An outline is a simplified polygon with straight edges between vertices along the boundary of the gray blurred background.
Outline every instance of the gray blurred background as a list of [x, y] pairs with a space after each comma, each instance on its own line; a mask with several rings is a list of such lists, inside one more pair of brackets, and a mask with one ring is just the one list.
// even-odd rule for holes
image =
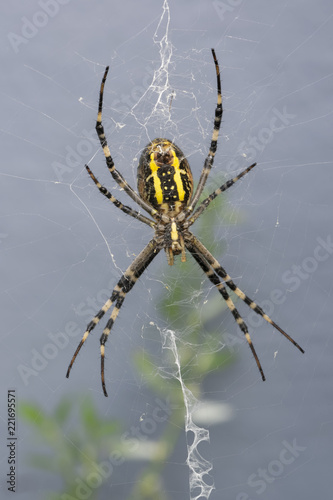
[[[83, 167], [88, 161], [96, 176], [124, 201], [129, 202], [114, 186], [94, 134], [100, 81], [106, 65], [110, 65], [104, 112], [111, 151], [121, 173], [136, 188], [136, 168], [141, 149], [153, 138], [162, 134], [176, 141], [188, 157], [197, 181], [209, 146], [216, 98], [216, 80], [210, 50], [214, 46], [221, 66], [224, 110], [218, 153], [208, 185], [211, 191], [217, 187], [217, 173], [232, 177], [255, 160], [259, 166], [226, 194], [229, 210], [238, 214], [238, 224], [225, 225], [222, 217], [214, 229], [217, 241], [221, 241], [220, 259], [235, 281], [302, 345], [306, 352], [303, 356], [267, 324], [260, 323], [240, 304], [268, 379], [263, 385], [247, 344], [237, 343], [237, 361], [221, 374], [211, 374], [205, 386], [206, 399], [228, 404], [233, 414], [227, 422], [209, 426], [211, 442], [201, 448], [203, 456], [212, 462], [215, 487], [211, 499], [300, 498], [328, 498], [332, 489], [333, 441], [332, 410], [332, 343], [333, 181], [332, 158], [333, 5], [329, 0], [253, 1], [169, 0], [170, 22], [167, 32], [173, 55], [168, 70], [170, 88], [174, 90], [170, 123], [150, 119], [157, 93], [145, 93], [161, 63], [158, 42], [167, 29], [161, 1], [117, 2], [79, 0], [44, 2], [15, 0], [2, 5], [1, 28], [1, 189], [0, 238], [1, 266], [1, 381], [0, 414], [2, 423], [1, 476], [2, 494], [7, 494], [7, 389], [16, 388], [17, 401], [33, 401], [50, 412], [63, 396], [89, 393], [103, 418], [120, 418], [129, 429], [147, 409], [148, 394], [132, 363], [131, 353], [139, 347], [145, 349], [145, 332], [151, 322], [159, 323], [154, 299], [165, 292], [164, 279], [168, 271], [164, 254], [159, 255], [125, 302], [107, 346], [107, 368], [108, 400], [100, 392], [99, 331], [93, 332], [67, 381], [66, 368], [89, 319], [98, 311], [94, 300], [103, 301], [121, 274], [152, 235], [150, 229], [120, 213], [100, 195]], [[44, 499], [49, 490], [61, 490], [56, 478], [26, 465], [29, 453], [42, 445], [32, 438], [28, 427], [19, 421], [18, 466], [18, 498]], [[185, 437], [166, 469], [164, 486], [167, 496], [176, 500], [189, 497]], [[136, 468], [123, 466], [109, 498], [125, 498], [126, 485], [135, 480]], [[220, 318], [220, 329], [236, 336], [238, 327], [227, 313]], [[202, 302], [216, 296], [203, 280]], [[179, 279], [186, 281], [178, 258]], [[160, 348], [161, 339], [156, 328], [156, 347]], [[55, 338], [67, 344], [55, 349]], [[203, 274], [193, 264], [193, 273]]]

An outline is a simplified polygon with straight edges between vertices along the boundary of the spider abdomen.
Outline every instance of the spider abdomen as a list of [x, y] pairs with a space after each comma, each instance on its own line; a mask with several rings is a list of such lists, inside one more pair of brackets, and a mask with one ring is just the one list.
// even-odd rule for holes
[[177, 215], [188, 203], [191, 197], [193, 189], [193, 182], [192, 173], [188, 162], [181, 150], [173, 143], [167, 139], [157, 138], [146, 146], [140, 158], [138, 169], [138, 190], [141, 198], [147, 202], [156, 209], [172, 216]]

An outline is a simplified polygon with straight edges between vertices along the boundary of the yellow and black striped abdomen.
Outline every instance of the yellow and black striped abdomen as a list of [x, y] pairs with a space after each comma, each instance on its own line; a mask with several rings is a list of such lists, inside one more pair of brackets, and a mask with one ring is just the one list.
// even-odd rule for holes
[[173, 143], [167, 139], [157, 138], [147, 145], [140, 158], [138, 169], [138, 188], [141, 198], [152, 205], [155, 209], [173, 216], [180, 212], [183, 207], [187, 205], [191, 197], [193, 189], [193, 180], [191, 170], [189, 164], [181, 150]]

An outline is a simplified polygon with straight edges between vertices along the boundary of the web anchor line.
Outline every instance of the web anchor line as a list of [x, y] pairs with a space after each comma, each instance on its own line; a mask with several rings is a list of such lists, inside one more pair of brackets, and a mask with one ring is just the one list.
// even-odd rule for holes
[[200, 427], [193, 422], [192, 416], [199, 403], [192, 393], [185, 384], [181, 372], [181, 364], [177, 345], [175, 332], [171, 330], [160, 331], [162, 338], [163, 348], [169, 349], [173, 354], [176, 367], [175, 378], [179, 381], [182, 391], [185, 408], [185, 428], [187, 444], [187, 458], [186, 462], [189, 468], [189, 478], [190, 500], [208, 500], [211, 493], [215, 488], [214, 484], [212, 479], [212, 484], [207, 484], [206, 480], [213, 477], [209, 474], [213, 470], [213, 465], [201, 455], [198, 448], [200, 443], [205, 441], [210, 442], [209, 430]]

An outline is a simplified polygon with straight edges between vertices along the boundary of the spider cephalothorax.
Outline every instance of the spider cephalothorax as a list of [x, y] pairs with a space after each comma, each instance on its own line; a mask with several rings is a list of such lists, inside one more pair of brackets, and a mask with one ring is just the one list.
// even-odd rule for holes
[[105, 344], [127, 293], [132, 289], [137, 280], [161, 250], [165, 250], [169, 264], [174, 265], [174, 256], [180, 255], [183, 263], [186, 259], [186, 250], [190, 253], [223, 298], [250, 346], [263, 380], [265, 377], [246, 325], [235, 306], [225, 286], [230, 289], [252, 309], [274, 327], [303, 353], [302, 348], [267, 315], [256, 303], [240, 290], [224, 269], [204, 245], [189, 231], [189, 227], [196, 221], [214, 199], [254, 168], [256, 164], [252, 164], [239, 174], [225, 183], [214, 191], [196, 207], [213, 164], [217, 146], [217, 142], [223, 111], [219, 65], [213, 48], [212, 53], [215, 65], [217, 81], [217, 103], [215, 111], [214, 127], [209, 151], [198, 183], [194, 193], [192, 173], [188, 161], [179, 147], [169, 140], [162, 138], [156, 138], [145, 147], [140, 158], [138, 169], [138, 193], [134, 191], [115, 167], [106, 139], [102, 122], [103, 93], [108, 70], [107, 66], [101, 84], [96, 129], [105, 157], [107, 166], [114, 180], [137, 205], [148, 213], [151, 218], [121, 203], [99, 182], [86, 164], [86, 169], [101, 193], [109, 199], [120, 210], [154, 229], [154, 236], [126, 270], [113, 290], [110, 297], [101, 309], [89, 323], [69, 365], [66, 376], [68, 377], [76, 357], [89, 334], [112, 305], [112, 312], [100, 339], [101, 363], [101, 376], [103, 392], [107, 396], [104, 372]]

